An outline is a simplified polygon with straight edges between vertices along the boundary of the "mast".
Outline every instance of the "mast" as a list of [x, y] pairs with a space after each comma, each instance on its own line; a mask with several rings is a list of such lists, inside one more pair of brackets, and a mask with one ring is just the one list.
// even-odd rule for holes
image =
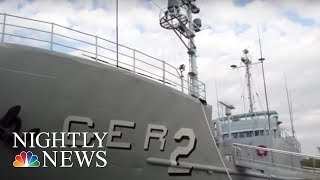
[[246, 71], [246, 77], [248, 93], [249, 107], [249, 112], [252, 113], [253, 111], [253, 101], [251, 85], [251, 77], [250, 66], [253, 65], [251, 61], [248, 56], [249, 51], [246, 49], [244, 50], [243, 51], [244, 55], [245, 56], [241, 57], [241, 60], [244, 64], [244, 66], [237, 67], [237, 65], [231, 65], [231, 68], [236, 69], [240, 68], [245, 67]]
[[270, 116], [269, 111], [269, 107], [268, 98], [266, 84], [265, 76], [264, 67], [264, 62], [265, 58], [263, 58], [262, 54], [261, 41], [259, 27], [257, 27], [258, 31], [259, 41], [260, 54], [260, 58], [259, 60], [261, 63], [263, 77], [264, 87], [265, 98], [266, 102], [267, 114], [268, 122], [269, 130], [269, 134], [272, 134], [270, 133], [271, 127]]
[[241, 56], [241, 60], [244, 64], [244, 66], [237, 67], [237, 65], [232, 65], [230, 66], [234, 69], [245, 67], [246, 71], [246, 76], [248, 93], [249, 107], [249, 112], [252, 113], [254, 108], [253, 105], [253, 100], [251, 84], [251, 76], [250, 67], [253, 65], [260, 63], [262, 64], [262, 68], [264, 87], [265, 99], [266, 101], [267, 111], [268, 125], [269, 135], [271, 135], [271, 125], [268, 99], [266, 85], [264, 68], [264, 64], [263, 61], [265, 60], [262, 55], [261, 41], [259, 29], [258, 27], [259, 40], [260, 56], [259, 62], [255, 63], [252, 63], [248, 56], [249, 51], [247, 49], [243, 50], [244, 55], [242, 58]]
[[199, 96], [198, 81], [198, 75], [196, 57], [196, 48], [194, 40], [195, 34], [193, 22], [191, 8], [192, 10], [192, 5], [189, 1], [188, 5], [187, 12], [189, 23], [189, 29], [190, 33], [189, 40], [189, 50], [188, 50], [190, 66], [190, 70], [189, 74], [191, 82], [191, 86], [193, 94], [197, 97]]
[[[200, 12], [200, 9], [195, 5], [196, 0], [168, 0], [168, 6], [166, 11], [162, 11], [160, 15], [160, 24], [163, 28], [173, 30], [186, 47], [188, 51], [187, 51], [189, 58], [189, 64], [190, 70], [188, 74], [190, 81], [189, 90], [189, 94], [197, 98], [199, 97], [199, 86], [197, 66], [197, 60], [195, 40], [195, 33], [201, 31], [201, 20], [198, 18], [193, 19], [192, 14], [196, 14]], [[184, 40], [187, 39], [187, 42]]]
[[252, 114], [253, 110], [253, 100], [252, 96], [251, 81], [251, 77], [250, 68], [251, 62], [248, 57], [248, 55], [249, 51], [246, 49], [242, 52], [244, 53], [244, 57], [241, 59], [244, 64], [245, 64], [246, 69], [247, 85], [248, 93], [249, 105], [249, 109], [250, 107], [249, 112], [251, 112]]

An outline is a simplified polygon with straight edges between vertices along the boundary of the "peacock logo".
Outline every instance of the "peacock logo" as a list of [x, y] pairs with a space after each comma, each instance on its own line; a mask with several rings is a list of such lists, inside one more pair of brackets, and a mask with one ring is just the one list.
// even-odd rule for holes
[[40, 162], [38, 160], [38, 156], [36, 155], [32, 155], [34, 154], [30, 151], [27, 152], [27, 153], [24, 151], [23, 150], [20, 154], [15, 156], [15, 161], [13, 162], [13, 166], [16, 167], [20, 168], [21, 167], [38, 167], [40, 166]]

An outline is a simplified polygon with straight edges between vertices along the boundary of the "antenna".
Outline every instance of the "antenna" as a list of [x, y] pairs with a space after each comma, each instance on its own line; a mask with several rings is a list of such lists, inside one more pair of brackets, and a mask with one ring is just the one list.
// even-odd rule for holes
[[259, 41], [260, 55], [260, 59], [263, 59], [262, 51], [261, 44], [260, 32], [258, 24], [257, 25], [258, 35]]
[[219, 119], [221, 116], [220, 115], [219, 102], [218, 93], [217, 82], [215, 79], [216, 96], [217, 104], [217, 110]]
[[266, 103], [267, 113], [268, 122], [269, 130], [269, 134], [272, 134], [270, 133], [271, 127], [270, 116], [269, 111], [269, 107], [268, 98], [266, 84], [265, 76], [264, 67], [264, 63], [263, 63], [265, 59], [266, 58], [263, 58], [261, 45], [261, 41], [259, 27], [257, 24], [258, 33], [259, 41], [260, 54], [260, 58], [259, 60], [261, 63], [263, 78], [264, 86], [264, 90]]
[[[197, 98], [199, 97], [198, 75], [196, 59], [196, 48], [194, 40], [195, 33], [201, 31], [202, 22], [199, 18], [192, 19], [192, 14], [199, 14], [200, 10], [195, 3], [196, 0], [168, 0], [168, 4], [166, 10], [161, 10], [160, 15], [160, 24], [164, 29], [173, 30], [178, 37], [188, 50], [190, 71], [188, 75], [190, 79], [190, 89], [189, 94]], [[188, 42], [184, 41], [185, 38]]]
[[287, 83], [286, 76], [284, 73], [285, 82], [286, 90], [287, 100], [288, 104], [289, 114], [291, 125], [292, 136], [295, 137], [295, 133], [293, 123], [292, 108], [292, 102], [289, 102], [292, 100], [290, 100], [291, 98], [289, 96]]
[[291, 112], [292, 126], [292, 131], [295, 137], [294, 125], [293, 122], [294, 121], [293, 114], [293, 108], [292, 95], [292, 91], [289, 92], [290, 104]]

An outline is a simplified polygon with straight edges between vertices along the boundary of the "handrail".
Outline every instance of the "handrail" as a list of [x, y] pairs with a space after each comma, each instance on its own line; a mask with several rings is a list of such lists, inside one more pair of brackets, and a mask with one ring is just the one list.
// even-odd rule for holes
[[59, 27], [61, 27], [75, 32], [86, 35], [93, 37], [96, 37], [94, 35], [79, 31], [68, 27], [57, 24], [53, 24]]
[[[308, 170], [302, 166], [301, 161], [303, 158], [306, 159], [314, 161], [312, 162], [313, 166], [309, 169], [314, 172], [315, 174], [318, 168], [316, 168], [316, 160], [320, 160], [320, 156], [309, 155], [300, 153], [285, 151], [276, 149], [247, 145], [243, 144], [233, 143], [234, 155], [234, 159], [239, 161], [243, 160], [247, 160], [247, 161], [260, 163], [269, 165], [282, 167], [295, 169]], [[261, 156], [254, 155], [259, 152], [257, 151], [264, 152], [268, 152]]]
[[[176, 67], [162, 60], [135, 49], [119, 44], [117, 45], [120, 47], [118, 51], [112, 49], [118, 44], [110, 40], [64, 26], [50, 22], [13, 15], [4, 13], [0, 13], [0, 43], [7, 43], [20, 44], [24, 38], [25, 40], [23, 44], [26, 42], [33, 41], [42, 42], [38, 44], [40, 45], [30, 44], [30, 46], [35, 46], [53, 51], [70, 54], [95, 60], [98, 63], [102, 63], [106, 65], [112, 65], [118, 68], [124, 69], [128, 69], [133, 73], [137, 75], [141, 75], [149, 78], [157, 82], [161, 81], [165, 85], [188, 94], [193, 94], [192, 89], [190, 87], [190, 80], [188, 76], [184, 78]], [[205, 84], [199, 80], [198, 84], [199, 93], [198, 97], [205, 100], [206, 96]], [[125, 67], [116, 66], [117, 59], [113, 57], [118, 53], [119, 55], [118, 63], [125, 66]], [[18, 23], [21, 22], [28, 22], [30, 21], [41, 25], [39, 26], [32, 26], [32, 23]], [[78, 52], [88, 53], [89, 55], [83, 54]], [[49, 44], [49, 49], [45, 44]], [[105, 60], [100, 60], [99, 58], [103, 58]], [[13, 21], [19, 19], [21, 21]], [[63, 30], [62, 33], [58, 30]], [[95, 57], [90, 58], [91, 55]], [[147, 75], [142, 73], [147, 73]]]
[[[15, 27], [24, 28], [29, 30], [33, 30], [41, 32], [48, 33], [50, 34], [52, 32], [48, 31], [40, 30], [38, 29], [25, 27], [17, 25], [11, 24], [6, 23], [5, 25], [7, 26], [11, 26]], [[4, 24], [2, 23], [0, 23], [0, 24]]]
[[4, 35], [7, 35], [21, 38], [32, 40], [38, 41], [42, 42], [49, 43], [49, 41], [47, 41], [35, 38], [22, 36], [18, 35], [16, 35], [8, 33], [4, 33]]
[[309, 155], [300, 153], [293, 152], [280, 150], [276, 149], [268, 148], [261, 147], [248, 145], [236, 143], [233, 143], [233, 146], [237, 146], [244, 147], [253, 148], [259, 150], [269, 151], [285, 154], [290, 155], [294, 155], [302, 157], [306, 157], [320, 159], [320, 156]]
[[73, 40], [84, 43], [90, 45], [95, 45], [95, 44], [81, 40], [74, 38], [70, 37], [57, 33], [51, 33], [54, 35], [60, 36], [65, 38]]

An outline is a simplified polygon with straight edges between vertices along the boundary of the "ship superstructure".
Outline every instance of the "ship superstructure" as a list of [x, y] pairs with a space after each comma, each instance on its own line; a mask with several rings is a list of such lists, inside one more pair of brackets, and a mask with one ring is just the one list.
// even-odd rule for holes
[[271, 137], [269, 134], [267, 112], [265, 111], [255, 111], [257, 112], [230, 115], [230, 120], [226, 117], [220, 118], [216, 120], [221, 122], [219, 127], [223, 141], [224, 140], [232, 139], [233, 142], [246, 144], [258, 146], [273, 147], [269, 139], [283, 139], [282, 148], [286, 148], [285, 150], [296, 152], [300, 152], [300, 144], [295, 137], [291, 136], [280, 126], [281, 122], [278, 118], [278, 113], [275, 111], [269, 111], [270, 118], [271, 132]]

